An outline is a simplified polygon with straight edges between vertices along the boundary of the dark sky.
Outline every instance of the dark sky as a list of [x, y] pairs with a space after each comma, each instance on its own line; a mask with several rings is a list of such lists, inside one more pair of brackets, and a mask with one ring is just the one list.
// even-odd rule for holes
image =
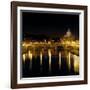
[[52, 13], [54, 14], [49, 13], [35, 12], [37, 13], [33, 12], [22, 12], [22, 28], [23, 26], [22, 30], [23, 34], [23, 38], [31, 37], [29, 36], [35, 37], [35, 35], [38, 35], [38, 37], [42, 37], [42, 35], [45, 36], [52, 36], [50, 37], [54, 36], [61, 37], [66, 33], [68, 28], [69, 28], [73, 35], [77, 38], [79, 37], [79, 15], [71, 14], [64, 14], [56, 13], [58, 14]]

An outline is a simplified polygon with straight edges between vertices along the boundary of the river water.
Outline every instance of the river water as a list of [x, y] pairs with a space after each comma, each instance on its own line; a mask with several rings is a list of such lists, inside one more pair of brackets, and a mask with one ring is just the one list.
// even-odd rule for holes
[[48, 48], [44, 49], [46, 48], [42, 49], [41, 48], [36, 50], [28, 49], [26, 53], [22, 54], [22, 77], [38, 77], [53, 76], [60, 76], [75, 75], [79, 75], [79, 65], [80, 67], [79, 63], [80, 59], [79, 61], [79, 56], [76, 55], [71, 53], [70, 51], [65, 50], [61, 51], [63, 50], [59, 50], [56, 48], [52, 49], [50, 48], [46, 49]]

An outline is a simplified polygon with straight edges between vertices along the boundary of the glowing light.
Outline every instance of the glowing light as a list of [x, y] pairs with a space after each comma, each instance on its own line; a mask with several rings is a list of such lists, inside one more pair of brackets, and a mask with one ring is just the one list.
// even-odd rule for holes
[[59, 52], [59, 69], [61, 69], [61, 52]]
[[79, 71], [79, 57], [75, 55], [74, 56], [74, 70], [77, 74]]
[[52, 50], [48, 49], [48, 53], [49, 59], [49, 71], [51, 71], [51, 51]]
[[29, 43], [24, 42], [23, 41], [22, 46], [26, 48], [30, 46], [31, 44], [32, 46], [32, 42], [27, 42]]
[[42, 65], [42, 52], [40, 52], [40, 65]]
[[[49, 71], [51, 71], [51, 61], [52, 63], [51, 59], [52, 55], [57, 55], [57, 54], [59, 55], [59, 59], [58, 63], [59, 65], [59, 69], [61, 69], [61, 63], [62, 65], [61, 61], [61, 57], [63, 54], [61, 56], [61, 52], [58, 53], [58, 47], [56, 50], [55, 48], [60, 46], [60, 48], [64, 51], [65, 49], [65, 55], [64, 57], [68, 59], [66, 60], [69, 70], [73, 67], [71, 66], [74, 65], [73, 68], [74, 66], [74, 71], [77, 72], [79, 72], [79, 56], [77, 57], [76, 55], [80, 55], [78, 54], [79, 52], [79, 47], [80, 43], [79, 45], [79, 40], [74, 40], [72, 35], [69, 29], [68, 30], [62, 39], [58, 41], [58, 40], [54, 42], [54, 40], [50, 39], [52, 40], [46, 40], [46, 39], [42, 41], [37, 41], [35, 40], [31, 41], [33, 40], [29, 41], [23, 41], [22, 43], [22, 47], [23, 49], [22, 50], [24, 54], [22, 54], [23, 61], [28, 60], [29, 58], [30, 62], [30, 68], [32, 68], [32, 63], [33, 57], [37, 58], [38, 54], [40, 58], [40, 64], [41, 68], [39, 69], [42, 69], [42, 64], [43, 64], [42, 62], [44, 51], [44, 47], [46, 51], [45, 50], [45, 55], [48, 54], [49, 60]], [[43, 49], [42, 53], [40, 50], [42, 50], [39, 48], [42, 48]], [[73, 63], [71, 60], [75, 59], [74, 60]], [[75, 54], [75, 55], [72, 55], [72, 53]], [[73, 59], [71, 58], [73, 57]]]
[[70, 37], [71, 35], [70, 29], [68, 29], [68, 31], [66, 33], [65, 37]]
[[50, 40], [49, 42], [48, 40], [48, 44], [51, 44]]
[[42, 52], [40, 52], [40, 63], [41, 67], [40, 69], [42, 72]]
[[32, 54], [30, 50], [28, 52], [28, 56], [30, 60], [30, 69], [32, 69]]
[[26, 54], [21, 55], [23, 56], [23, 60], [25, 63], [26, 55]]
[[30, 50], [28, 52], [28, 56], [31, 61], [32, 59], [32, 54]]
[[43, 41], [46, 42], [46, 39]]
[[68, 66], [70, 71], [71, 66], [69, 65], [71, 64], [70, 57], [71, 55], [69, 51], [68, 58]]

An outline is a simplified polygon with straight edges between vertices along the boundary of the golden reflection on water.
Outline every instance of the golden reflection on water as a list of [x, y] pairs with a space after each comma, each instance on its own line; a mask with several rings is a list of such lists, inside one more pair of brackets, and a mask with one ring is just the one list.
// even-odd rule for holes
[[68, 60], [67, 58], [68, 62], [68, 67], [70, 71], [71, 65], [71, 53], [69, 51], [68, 56]]
[[79, 56], [78, 58], [75, 54], [74, 57], [74, 69], [75, 73], [79, 72]]
[[42, 52], [40, 52], [40, 64], [42, 67]]
[[28, 52], [28, 57], [30, 60], [31, 62], [32, 60], [32, 54], [30, 50]]
[[28, 52], [28, 57], [30, 60], [30, 69], [32, 69], [32, 54], [30, 50]]
[[59, 52], [59, 69], [61, 69], [61, 52]]
[[51, 51], [52, 50], [48, 49], [48, 53], [49, 59], [49, 71], [51, 71]]
[[24, 63], [26, 59], [26, 54], [23, 54], [22, 56], [23, 58]]
[[[70, 58], [73, 58], [73, 65], [74, 71], [75, 73], [79, 73], [79, 62], [80, 64], [79, 60], [79, 56], [73, 54], [69, 52], [67, 53], [66, 53], [64, 57], [67, 57], [66, 60], [68, 66], [69, 72], [72, 67], [71, 66], [72, 62], [71, 64], [72, 59]], [[34, 56], [35, 56], [31, 50], [28, 50], [27, 53], [23, 53], [22, 56], [24, 63], [26, 59], [27, 60], [28, 57], [30, 61], [30, 69], [32, 69], [32, 61]], [[49, 60], [48, 58], [49, 62], [49, 71], [51, 71], [51, 58], [53, 54], [51, 53], [51, 49], [48, 49], [48, 53], [47, 53]], [[63, 52], [58, 52], [59, 61], [58, 59], [59, 70], [60, 68], [61, 70], [61, 68], [62, 62], [61, 64], [62, 58], [62, 54], [61, 53]], [[40, 67], [41, 65], [40, 70], [42, 67], [43, 62], [42, 64], [43, 57], [43, 54], [41, 50], [39, 54], [40, 60]]]

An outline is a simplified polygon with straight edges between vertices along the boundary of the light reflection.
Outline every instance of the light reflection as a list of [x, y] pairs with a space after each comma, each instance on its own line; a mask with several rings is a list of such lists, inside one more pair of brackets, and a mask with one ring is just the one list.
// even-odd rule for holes
[[30, 50], [28, 52], [28, 56], [30, 60], [31, 62], [32, 60], [32, 54]]
[[[79, 62], [80, 64], [79, 60], [79, 56], [72, 54], [69, 52], [67, 54], [67, 61], [69, 72], [72, 67], [71, 66], [71, 60], [72, 62], [71, 55], [72, 55], [74, 61], [73, 65], [74, 71], [75, 73], [79, 73]], [[31, 51], [29, 49], [28, 53], [24, 53], [22, 56], [24, 63], [26, 59], [27, 60], [28, 57], [30, 61], [30, 69], [32, 69], [32, 65], [33, 55]], [[51, 49], [48, 49], [49, 65], [49, 70], [51, 73], [51, 60], [52, 54], [51, 53]], [[40, 69], [42, 72], [42, 66], [43, 62], [42, 64], [43, 56], [42, 52], [41, 50], [39, 56], [40, 54]], [[58, 61], [59, 69], [60, 71], [61, 68], [61, 63], [62, 65], [61, 60], [61, 53], [60, 51], [58, 55], [59, 59]]]
[[28, 52], [28, 56], [30, 60], [30, 69], [32, 69], [32, 54], [30, 50]]
[[49, 59], [49, 70], [51, 73], [51, 51], [52, 50], [48, 49], [48, 53]]
[[68, 56], [68, 67], [70, 71], [71, 65], [71, 53], [69, 51]]
[[40, 52], [40, 67], [41, 65], [40, 69], [42, 72], [42, 52]]
[[61, 52], [59, 52], [59, 69], [61, 69]]
[[26, 58], [26, 54], [23, 54], [23, 60], [25, 63]]
[[78, 73], [79, 71], [79, 57], [75, 55], [74, 56], [74, 69], [75, 73]]
[[[44, 39], [46, 40], [41, 41], [33, 40], [29, 40], [28, 42], [24, 41], [22, 43], [22, 48], [23, 48], [22, 52], [23, 52], [22, 56], [24, 63], [25, 61], [25, 60], [29, 59], [30, 61], [30, 68], [32, 68], [32, 60], [34, 60], [33, 58], [37, 59], [38, 55], [40, 59], [39, 65], [40, 63], [40, 68], [42, 71], [43, 65], [42, 65], [43, 63], [42, 62], [44, 58], [43, 56], [47, 56], [49, 57], [49, 61], [48, 65], [49, 63], [49, 68], [48, 68], [51, 73], [51, 63], [53, 59], [51, 58], [53, 54], [55, 57], [58, 55], [58, 61], [57, 59], [59, 70], [63, 69], [62, 68], [62, 66], [65, 66], [66, 68], [65, 64], [62, 64], [63, 60], [62, 62], [63, 59], [60, 57], [64, 57], [66, 61], [65, 63], [68, 65], [69, 72], [69, 74], [71, 69], [73, 72], [73, 69], [75, 73], [78, 73], [79, 71], [79, 62], [80, 64], [79, 59], [79, 40], [74, 40], [73, 37], [70, 36], [72, 36], [70, 30], [68, 30], [66, 34], [67, 35], [63, 35], [65, 36], [59, 40], [56, 41], [52, 39], [50, 40]], [[58, 52], [59, 48], [61, 51]], [[62, 54], [65, 53], [65, 55]]]

